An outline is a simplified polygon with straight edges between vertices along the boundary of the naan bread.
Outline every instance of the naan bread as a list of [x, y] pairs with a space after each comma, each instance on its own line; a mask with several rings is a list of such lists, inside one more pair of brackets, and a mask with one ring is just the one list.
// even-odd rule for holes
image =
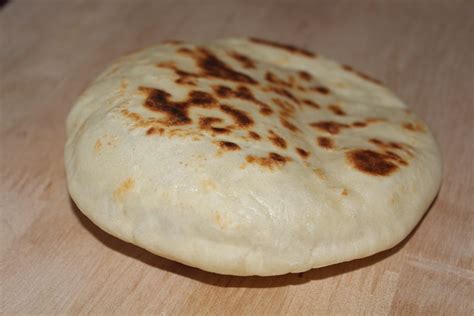
[[212, 272], [235, 275], [274, 275], [301, 271], [367, 256], [392, 247], [408, 235], [428, 208], [440, 185], [442, 170], [439, 149], [427, 126], [379, 82], [358, 71], [302, 49], [258, 39], [226, 39], [204, 45], [170, 42], [145, 49], [118, 59], [84, 92], [68, 117], [65, 154], [68, 188], [73, 199], [84, 214], [105, 231], [121, 239], [135, 244], [161, 256]]

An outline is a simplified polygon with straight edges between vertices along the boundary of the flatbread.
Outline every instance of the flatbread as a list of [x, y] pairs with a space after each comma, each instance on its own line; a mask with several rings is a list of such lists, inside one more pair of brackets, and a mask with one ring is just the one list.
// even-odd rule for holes
[[121, 239], [135, 244], [161, 256], [208, 271], [234, 275], [274, 275], [301, 271], [367, 256], [394, 246], [410, 233], [434, 199], [440, 185], [442, 166], [439, 149], [427, 126], [378, 81], [354, 69], [303, 49], [259, 39], [226, 39], [199, 45], [173, 41], [147, 48], [118, 59], [85, 90], [67, 118], [67, 142], [65, 148], [65, 162], [69, 192], [81, 211], [102, 229]]

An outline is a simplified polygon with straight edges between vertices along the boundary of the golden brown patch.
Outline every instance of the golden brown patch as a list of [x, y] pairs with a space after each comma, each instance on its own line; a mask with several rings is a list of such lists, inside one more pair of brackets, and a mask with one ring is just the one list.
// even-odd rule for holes
[[269, 130], [269, 134], [268, 138], [274, 145], [284, 149], [287, 147], [287, 143], [286, 143], [285, 139], [284, 139], [273, 131], [271, 130]]
[[286, 163], [292, 160], [291, 157], [285, 157], [273, 152], [270, 152], [267, 157], [262, 157], [254, 156], [250, 155], [246, 157], [246, 161], [249, 163], [255, 163], [263, 167], [265, 167], [271, 170], [274, 168], [279, 168], [283, 167]]
[[326, 149], [332, 149], [334, 148], [334, 144], [333, 140], [327, 137], [318, 137], [317, 140], [319, 146]]
[[130, 177], [128, 177], [117, 187], [113, 194], [114, 198], [118, 201], [123, 201], [124, 195], [132, 189], [133, 189], [134, 185], [134, 180]]
[[322, 131], [324, 131], [331, 134], [338, 134], [341, 130], [342, 129], [350, 127], [348, 124], [340, 123], [332, 121], [321, 121], [319, 122], [311, 123], [310, 126], [314, 127]]
[[336, 115], [343, 116], [347, 115], [346, 114], [339, 105], [333, 104], [332, 104], [328, 106], [329, 110], [330, 110]]
[[301, 148], [297, 147], [296, 150], [296, 151], [301, 158], [305, 159], [309, 157], [310, 153], [307, 151]]
[[236, 52], [227, 52], [229, 53], [227, 54], [241, 64], [240, 65], [244, 68], [251, 69], [255, 68], [255, 64], [253, 60], [247, 56], [244, 55]]
[[344, 69], [350, 72], [354, 73], [360, 77], [373, 83], [380, 85], [382, 85], [382, 82], [379, 80], [373, 78], [361, 72], [356, 70], [350, 66], [346, 65], [342, 65], [343, 69]]
[[309, 99], [303, 99], [302, 101], [304, 104], [316, 109], [320, 109], [322, 107], [319, 104]]
[[422, 124], [420, 123], [405, 123], [401, 126], [406, 129], [410, 131], [417, 132], [424, 132], [425, 130]]
[[241, 149], [241, 147], [239, 145], [232, 142], [226, 141], [217, 141], [216, 143], [220, 148], [221, 149], [227, 151], [236, 151]]
[[316, 57], [316, 54], [307, 50], [290, 45], [286, 44], [279, 43], [272, 41], [256, 38], [250, 38], [250, 42], [251, 41], [255, 43], [270, 46], [276, 48], [282, 49], [294, 54], [297, 54], [302, 55], [308, 57]]
[[320, 168], [313, 168], [313, 172], [321, 179], [323, 180], [327, 180], [327, 176], [324, 170]]
[[341, 193], [341, 195], [346, 196], [349, 194], [348, 190], [345, 188], [344, 188]]
[[102, 143], [100, 139], [97, 139], [97, 140], [94, 147], [97, 152], [99, 152], [100, 151], [102, 147]]
[[386, 176], [392, 173], [398, 169], [398, 166], [392, 160], [398, 161], [395, 157], [386, 154], [380, 153], [371, 150], [361, 149], [353, 150], [346, 153], [346, 158], [349, 163], [358, 170], [371, 175], [378, 176]]
[[260, 140], [261, 138], [261, 136], [257, 133], [253, 131], [249, 131], [248, 134], [252, 139], [256, 140]]
[[164, 129], [162, 128], [150, 127], [146, 132], [146, 134], [147, 136], [159, 134], [157, 135], [163, 135], [164, 131]]

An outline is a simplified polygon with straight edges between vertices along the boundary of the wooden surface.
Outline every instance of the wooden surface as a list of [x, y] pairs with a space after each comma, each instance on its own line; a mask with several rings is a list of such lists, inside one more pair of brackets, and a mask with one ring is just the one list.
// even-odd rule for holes
[[[1, 164], [0, 168], [1, 248], [1, 310], [4, 314], [33, 313], [161, 314], [360, 314], [474, 314], [473, 158], [474, 92], [474, 1], [365, 1], [136, 1], [118, 0], [94, 1], [23, 1], [13, 0], [0, 10]], [[211, 274], [158, 257], [104, 233], [80, 213], [67, 195], [63, 166], [64, 124], [67, 113], [80, 92], [111, 60], [126, 52], [166, 39], [201, 40], [240, 35], [252, 35], [290, 43], [315, 50], [362, 69], [382, 80], [407, 102], [430, 125], [442, 148], [445, 170], [442, 188], [437, 199], [415, 232], [393, 249], [368, 258], [293, 275], [274, 277], [233, 277]]]

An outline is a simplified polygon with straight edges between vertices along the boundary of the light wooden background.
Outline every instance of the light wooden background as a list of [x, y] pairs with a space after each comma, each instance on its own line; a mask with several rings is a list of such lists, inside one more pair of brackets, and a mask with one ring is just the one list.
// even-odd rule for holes
[[[162, 314], [378, 314], [474, 314], [474, 199], [473, 171], [474, 141], [474, 1], [399, 0], [395, 1], [211, 1], [138, 1], [116, 0], [97, 1], [13, 0], [0, 10], [1, 163], [0, 168], [1, 248], [1, 310], [4, 314], [33, 313]], [[220, 37], [252, 35], [290, 43], [317, 51], [362, 69], [382, 80], [398, 94], [430, 125], [442, 147], [445, 165], [443, 186], [436, 201], [414, 233], [393, 249], [368, 258], [293, 275], [274, 277], [233, 277], [211, 274], [161, 258], [110, 236], [100, 230], [81, 214], [67, 196], [63, 167], [64, 122], [71, 105], [85, 87], [112, 59], [124, 53], [165, 39], [206, 40]]]

